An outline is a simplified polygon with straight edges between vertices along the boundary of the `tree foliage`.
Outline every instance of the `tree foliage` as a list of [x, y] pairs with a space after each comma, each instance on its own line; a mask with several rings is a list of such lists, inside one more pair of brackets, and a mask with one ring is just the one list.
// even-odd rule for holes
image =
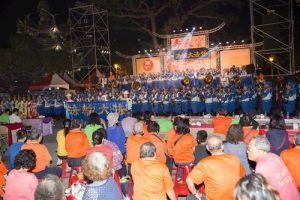
[[242, 2], [238, 0], [227, 0], [226, 2], [222, 0], [195, 0], [191, 1], [183, 0], [90, 0], [101, 8], [108, 9], [111, 20], [113, 20], [114, 25], [118, 24], [118, 27], [121, 27], [145, 33], [151, 37], [154, 48], [158, 48], [161, 44], [157, 37], [155, 37], [153, 33], [168, 34], [174, 29], [180, 29], [186, 27], [191, 27], [191, 25], [206, 24], [212, 26], [217, 25], [223, 21], [230, 23], [237, 19], [233, 17], [230, 17], [221, 9], [227, 6], [231, 6], [238, 9]]

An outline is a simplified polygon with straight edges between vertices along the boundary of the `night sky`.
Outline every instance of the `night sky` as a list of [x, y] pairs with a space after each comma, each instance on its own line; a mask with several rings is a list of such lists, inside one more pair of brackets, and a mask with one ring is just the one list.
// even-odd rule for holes
[[[17, 19], [23, 19], [24, 15], [31, 13], [33, 19], [38, 21], [36, 10], [37, 5], [40, 0], [0, 0], [0, 48], [7, 47], [8, 43], [9, 36], [15, 34], [16, 30], [16, 23]], [[111, 37], [111, 41], [112, 49], [119, 50], [124, 53], [133, 54], [131, 53], [136, 52], [142, 48], [148, 48], [141, 45], [142, 44], [147, 44], [147, 37], [145, 38], [142, 37], [142, 42], [138, 33], [129, 33], [134, 36], [129, 39], [126, 34], [118, 34], [118, 36], [113, 33], [110, 33]], [[231, 27], [226, 27], [220, 31], [224, 31], [228, 34], [232, 35], [233, 39], [238, 35], [241, 35], [247, 37], [246, 40], [250, 39], [250, 20], [249, 8], [247, 4], [246, 7], [240, 10], [240, 18], [244, 20], [237, 26], [240, 26], [233, 31], [232, 32]], [[48, 0], [50, 8], [50, 12], [56, 14], [57, 23], [61, 23], [66, 21], [68, 16], [68, 8], [74, 6], [75, 0]], [[300, 19], [299, 15], [300, 11], [300, 6], [296, 7], [294, 11], [295, 15], [294, 19], [295, 23], [294, 25], [295, 29], [295, 45], [296, 51], [295, 55], [296, 65], [299, 66], [299, 60], [297, 57], [300, 48], [300, 41], [299, 37], [300, 33]], [[120, 47], [119, 46], [120, 50], [116, 48], [116, 44], [120, 44], [120, 40], [129, 41], [134, 43], [135, 48], [128, 49], [128, 45], [124, 45], [127, 49]]]

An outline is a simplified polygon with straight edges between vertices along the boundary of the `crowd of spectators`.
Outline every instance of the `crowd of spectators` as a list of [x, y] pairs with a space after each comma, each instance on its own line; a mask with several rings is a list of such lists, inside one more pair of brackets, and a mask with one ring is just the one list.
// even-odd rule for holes
[[[65, 198], [65, 188], [59, 177], [62, 173], [61, 162], [67, 162], [70, 167], [76, 167], [81, 169], [84, 176], [84, 191], [81, 199], [88, 200], [115, 200], [132, 198], [136, 200], [151, 199], [166, 199], [175, 200], [179, 196], [177, 186], [181, 184], [185, 186], [188, 192], [187, 199], [201, 199], [218, 200], [222, 199], [251, 200], [299, 200], [300, 178], [300, 133], [294, 135], [294, 147], [290, 147], [284, 119], [279, 115], [272, 115], [270, 122], [270, 129], [265, 136], [258, 135], [257, 125], [250, 116], [244, 115], [238, 122], [234, 122], [221, 110], [214, 121], [215, 133], [209, 134], [203, 130], [199, 130], [195, 137], [190, 131], [188, 119], [167, 115], [157, 120], [153, 119], [148, 113], [136, 119], [128, 112], [127, 117], [120, 122], [117, 113], [109, 113], [107, 124], [101, 120], [98, 114], [92, 113], [88, 124], [83, 129], [81, 121], [64, 119], [62, 129], [56, 134], [58, 163], [52, 163], [52, 158], [47, 148], [42, 142], [42, 137], [39, 132], [29, 129], [17, 131], [18, 142], [12, 145], [9, 150], [10, 160], [11, 165], [7, 167], [0, 161], [0, 183], [5, 188], [0, 194], [6, 200], [24, 199], [49, 200], [60, 200]], [[201, 190], [203, 183], [206, 189]], [[5, 181], [5, 174], [9, 174]]]

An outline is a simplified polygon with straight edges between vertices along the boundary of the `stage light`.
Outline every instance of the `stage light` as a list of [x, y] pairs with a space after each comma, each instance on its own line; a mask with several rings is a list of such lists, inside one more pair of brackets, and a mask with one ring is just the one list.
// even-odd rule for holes
[[236, 42], [237, 41], [233, 41], [234, 45]]
[[138, 51], [139, 55], [141, 52], [142, 51]]
[[160, 50], [158, 47], [157, 51], [159, 52]]
[[219, 42], [219, 45], [223, 44], [221, 43], [223, 42]]
[[192, 30], [196, 30], [196, 28], [194, 26]]
[[147, 50], [144, 50], [145, 53], [147, 53]]
[[199, 29], [202, 29], [202, 26], [200, 26]]
[[165, 48], [161, 49], [164, 51], [165, 51]]
[[152, 49], [148, 50], [151, 52], [152, 52]]
[[270, 62], [273, 62], [274, 61], [274, 57], [270, 56], [269, 59]]
[[229, 41], [227, 41], [226, 44], [229, 44]]
[[215, 43], [211, 43], [211, 46], [215, 45], [213, 44]]
[[244, 41], [246, 40], [241, 40], [242, 43], [246, 42]]
[[180, 32], [182, 32], [182, 29], [180, 29]]
[[173, 34], [174, 33], [177, 31], [173, 30]]
[[188, 31], [190, 29], [187, 28], [184, 30]]

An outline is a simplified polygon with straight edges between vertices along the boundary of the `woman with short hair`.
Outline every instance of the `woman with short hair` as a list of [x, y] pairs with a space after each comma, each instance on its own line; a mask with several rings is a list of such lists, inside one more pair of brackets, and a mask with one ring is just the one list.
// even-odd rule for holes
[[34, 167], [36, 163], [36, 156], [33, 150], [29, 150], [25, 149], [20, 151], [15, 158], [14, 163], [14, 169], [9, 173], [6, 184], [6, 190], [4, 195], [4, 199], [6, 200], [19, 199], [27, 199], [29, 200], [34, 199], [34, 193], [38, 184], [38, 180], [34, 174], [30, 172]]
[[82, 166], [83, 172], [85, 176], [88, 180], [89, 184], [87, 184], [82, 200], [87, 200], [92, 199], [95, 200], [103, 200], [101, 199], [110, 200], [121, 200], [122, 196], [117, 184], [112, 176], [112, 164], [104, 153], [100, 152], [94, 152], [85, 158]]
[[226, 141], [227, 141], [224, 145], [224, 153], [226, 153], [235, 154], [240, 160], [246, 171], [246, 174], [250, 174], [251, 172], [247, 157], [247, 145], [244, 141], [244, 136], [243, 131], [241, 126], [234, 124], [236, 125], [231, 125], [228, 130], [227, 136], [226, 137]]

